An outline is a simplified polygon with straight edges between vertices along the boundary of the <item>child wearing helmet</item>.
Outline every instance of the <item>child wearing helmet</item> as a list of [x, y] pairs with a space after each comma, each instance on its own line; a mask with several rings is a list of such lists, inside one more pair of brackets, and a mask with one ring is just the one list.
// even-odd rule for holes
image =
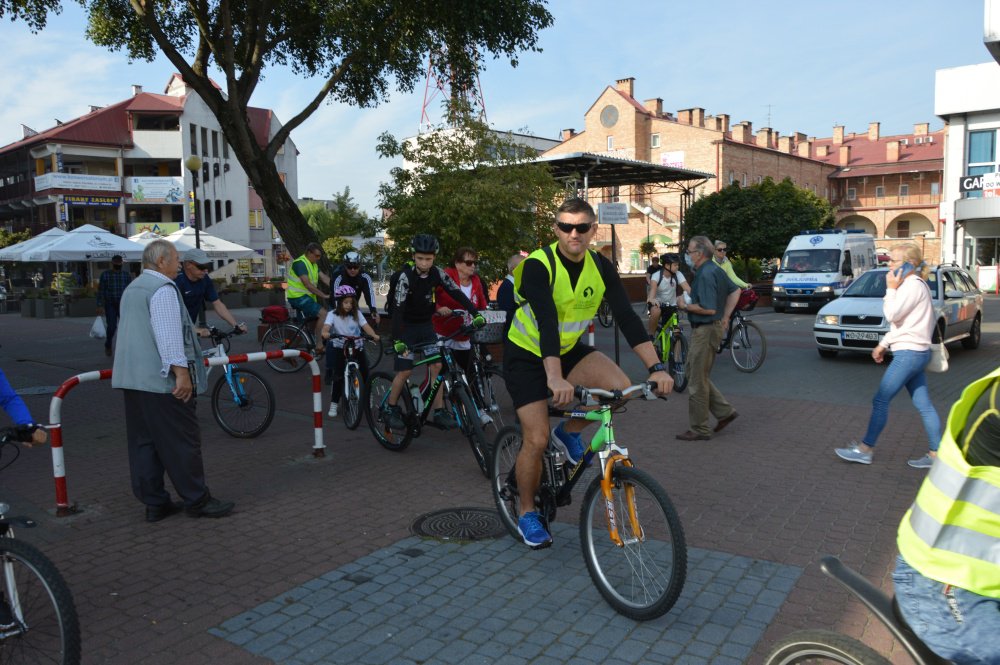
[[[346, 360], [343, 350], [346, 341], [341, 338], [331, 339], [331, 331], [339, 335], [359, 337], [364, 333], [379, 341], [378, 335], [359, 310], [357, 303], [357, 294], [351, 286], [339, 286], [334, 293], [336, 307], [326, 315], [321, 334], [327, 345], [327, 363], [326, 380], [331, 386], [331, 400], [328, 412], [328, 417], [337, 417], [338, 405], [344, 391], [343, 378]], [[362, 352], [356, 355], [363, 380], [367, 383], [368, 367], [366, 355]], [[357, 349], [363, 350], [364, 342], [361, 338], [354, 342]]]
[[658, 323], [665, 318], [670, 318], [676, 309], [677, 293], [677, 286], [681, 287], [685, 293], [690, 293], [690, 286], [680, 270], [680, 258], [677, 254], [669, 253], [660, 257], [660, 270], [651, 275], [649, 289], [647, 295], [648, 331], [651, 337], [655, 334]]

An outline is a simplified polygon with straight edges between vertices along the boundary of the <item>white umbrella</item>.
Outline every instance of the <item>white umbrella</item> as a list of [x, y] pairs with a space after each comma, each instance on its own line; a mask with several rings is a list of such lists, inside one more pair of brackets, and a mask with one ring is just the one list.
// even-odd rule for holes
[[90, 261], [106, 259], [119, 254], [127, 261], [141, 261], [144, 246], [103, 229], [92, 225], [84, 225], [69, 232], [43, 247], [22, 253], [21, 261]]
[[[252, 249], [212, 235], [204, 231], [200, 231], [200, 248], [212, 259], [235, 259], [248, 258], [258, 254]], [[166, 239], [174, 244], [182, 255], [185, 251], [196, 248], [195, 235], [195, 229], [191, 227], [186, 227], [168, 235]]]
[[165, 237], [154, 232], [150, 231], [144, 231], [129, 237], [130, 241], [138, 243], [144, 246], [156, 240], [166, 239]]
[[0, 261], [23, 261], [22, 257], [25, 252], [39, 249], [53, 242], [60, 237], [66, 235], [66, 231], [56, 227], [54, 227], [38, 235], [10, 246], [0, 249]]

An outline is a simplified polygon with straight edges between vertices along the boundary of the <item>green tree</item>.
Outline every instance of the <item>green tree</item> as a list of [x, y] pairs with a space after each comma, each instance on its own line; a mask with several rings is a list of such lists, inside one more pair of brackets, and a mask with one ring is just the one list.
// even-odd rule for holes
[[382, 157], [402, 157], [411, 167], [391, 169], [391, 181], [380, 186], [380, 206], [392, 212], [384, 224], [387, 235], [396, 241], [390, 256], [390, 265], [398, 269], [409, 257], [409, 239], [417, 233], [431, 233], [439, 239], [443, 265], [459, 246], [472, 246], [480, 255], [479, 273], [489, 281], [501, 280], [505, 274], [507, 257], [521, 250], [531, 250], [552, 239], [551, 224], [562, 188], [552, 177], [547, 167], [528, 161], [535, 156], [533, 151], [515, 143], [509, 135], [492, 130], [484, 123], [465, 114], [451, 116], [457, 127], [423, 134], [402, 143], [387, 133], [380, 137], [378, 151]]
[[[834, 222], [834, 212], [830, 203], [810, 191], [796, 187], [788, 177], [777, 184], [769, 176], [762, 183], [744, 188], [735, 183], [692, 204], [685, 217], [684, 233], [687, 238], [697, 235], [704, 235], [714, 240], [721, 239], [727, 242], [731, 258], [739, 257], [745, 267], [751, 265], [750, 258], [765, 259], [781, 255], [792, 236], [805, 229], [831, 228]], [[750, 277], [749, 270], [744, 268], [744, 277]]]
[[[317, 239], [280, 179], [274, 159], [288, 138], [324, 101], [371, 107], [388, 98], [392, 88], [408, 93], [425, 74], [424, 60], [430, 51], [444, 51], [446, 57], [434, 59], [440, 75], [449, 76], [457, 90], [471, 85], [487, 56], [506, 57], [516, 67], [519, 52], [537, 49], [538, 32], [553, 23], [543, 0], [328, 0], [324, 2], [237, 0], [199, 0], [195, 2], [157, 2], [153, 0], [77, 0], [88, 14], [87, 37], [97, 45], [124, 52], [130, 60], [152, 61], [160, 51], [210, 108], [264, 206], [293, 255], [300, 255], [306, 244]], [[298, 75], [322, 80], [313, 98], [262, 147], [257, 142], [245, 112], [266, 68], [285, 65]], [[33, 31], [44, 29], [49, 13], [61, 11], [61, 0], [0, 0], [0, 17], [23, 22]]]
[[370, 224], [366, 216], [352, 199], [349, 187], [345, 187], [344, 192], [336, 193], [329, 207], [323, 202], [308, 202], [299, 207], [306, 222], [313, 230], [321, 241], [334, 236], [344, 236], [361, 235]]
[[334, 264], [340, 263], [343, 255], [354, 248], [350, 240], [337, 236], [326, 238], [322, 243], [322, 247], [328, 261]]
[[373, 277], [381, 277], [378, 273], [378, 269], [384, 259], [388, 254], [388, 250], [382, 242], [370, 241], [364, 243], [358, 251], [364, 265], [371, 273]]
[[17, 232], [12, 232], [5, 229], [0, 229], [0, 248], [4, 248], [17, 243], [27, 240], [31, 237], [30, 231], [26, 230]]

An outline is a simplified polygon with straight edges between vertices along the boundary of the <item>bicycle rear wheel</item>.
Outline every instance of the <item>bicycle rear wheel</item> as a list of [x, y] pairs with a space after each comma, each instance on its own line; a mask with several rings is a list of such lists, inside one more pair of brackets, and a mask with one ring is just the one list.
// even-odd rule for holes
[[[301, 329], [292, 325], [284, 324], [269, 329], [263, 339], [261, 345], [263, 351], [280, 351], [288, 349], [293, 349], [314, 354], [312, 343]], [[301, 357], [287, 357], [289, 358], [268, 359], [264, 361], [274, 370], [283, 373], [289, 373], [297, 371], [306, 365], [306, 361]]]
[[81, 642], [77, 613], [71, 594], [63, 578], [49, 559], [31, 544], [11, 538], [0, 537], [0, 601], [12, 610], [15, 626], [9, 629], [0, 629], [0, 662], [7, 663], [51, 662], [66, 665], [76, 665], [80, 662]]
[[[637, 469], [620, 465], [613, 468], [611, 503], [606, 502], [601, 489], [601, 476], [596, 477], [588, 487], [581, 509], [580, 532], [583, 555], [592, 580], [605, 600], [619, 613], [636, 620], [654, 619], [669, 611], [680, 595], [686, 576], [687, 551], [680, 520], [664, 489], [649, 475]], [[613, 510], [613, 516], [622, 544], [618, 545], [610, 539], [608, 510]]]
[[750, 373], [760, 368], [766, 358], [766, 340], [760, 328], [753, 321], [743, 321], [734, 326], [730, 346], [731, 355], [738, 370], [743, 372]]
[[688, 376], [686, 372], [686, 362], [688, 350], [688, 344], [685, 336], [679, 329], [673, 333], [670, 351], [670, 356], [667, 362], [668, 370], [674, 381], [674, 390], [679, 393], [684, 391], [688, 382]]
[[512, 537], [521, 542], [522, 538], [518, 531], [518, 520], [520, 516], [520, 502], [514, 472], [516, 459], [520, 451], [523, 436], [519, 427], [511, 425], [502, 428], [494, 440], [490, 455], [490, 471], [491, 489], [496, 507], [501, 521]]
[[776, 643], [764, 661], [766, 665], [791, 665], [801, 663], [838, 663], [844, 665], [889, 665], [890, 661], [882, 656], [866, 645], [854, 639], [841, 634], [825, 630], [803, 630], [791, 634]]
[[364, 343], [364, 350], [368, 363], [369, 371], [375, 368], [381, 360], [383, 356], [383, 347], [381, 341], [366, 339]]
[[275, 411], [275, 397], [273, 389], [263, 376], [250, 369], [234, 366], [232, 370], [232, 386], [228, 381], [225, 372], [216, 382], [212, 392], [211, 404], [213, 416], [222, 429], [233, 437], [242, 438], [253, 438], [263, 433], [271, 424]]
[[464, 383], [456, 383], [450, 391], [449, 396], [456, 414], [460, 429], [468, 439], [477, 464], [485, 477], [489, 478], [489, 465], [488, 460], [489, 450], [487, 440], [482, 428], [479, 412], [472, 397]]
[[614, 321], [612, 311], [610, 305], [606, 300], [602, 300], [602, 301], [598, 308], [597, 317], [602, 326], [607, 328], [612, 326]]
[[386, 412], [393, 376], [383, 371], [370, 374], [367, 386], [367, 397], [365, 401], [365, 409], [367, 422], [376, 440], [386, 449], [398, 452], [404, 450], [409, 444], [413, 437], [413, 432], [409, 424], [414, 417], [412, 404], [409, 399], [407, 389], [400, 396], [398, 402], [400, 408], [403, 427], [394, 426]]
[[363, 415], [363, 406], [364, 402], [363, 398], [364, 388], [360, 373], [357, 368], [352, 365], [348, 370], [347, 382], [344, 387], [344, 407], [342, 413], [345, 425], [348, 429], [353, 430], [357, 428]]

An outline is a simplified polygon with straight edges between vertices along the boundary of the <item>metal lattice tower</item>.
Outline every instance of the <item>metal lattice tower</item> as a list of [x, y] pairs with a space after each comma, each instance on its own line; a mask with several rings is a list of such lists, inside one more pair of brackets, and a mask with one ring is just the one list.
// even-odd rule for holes
[[429, 53], [424, 95], [419, 132], [430, 131], [450, 124], [447, 118], [436, 126], [431, 120], [432, 111], [431, 106], [436, 100], [438, 105], [446, 98], [463, 100], [474, 117], [485, 123], [487, 118], [484, 98], [478, 72], [475, 75], [475, 86], [463, 87], [456, 87], [453, 83], [453, 76], [441, 73], [442, 67], [435, 66], [446, 61], [446, 53], [442, 50], [436, 50]]

